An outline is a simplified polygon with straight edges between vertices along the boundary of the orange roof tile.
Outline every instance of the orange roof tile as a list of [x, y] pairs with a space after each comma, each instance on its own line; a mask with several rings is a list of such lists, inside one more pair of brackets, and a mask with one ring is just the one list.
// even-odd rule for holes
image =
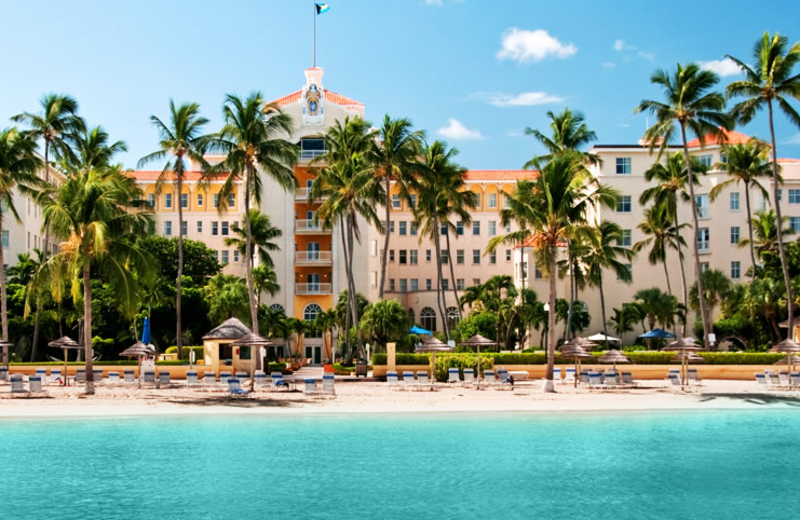
[[535, 179], [538, 174], [537, 170], [469, 170], [466, 174], [466, 181], [515, 181], [525, 179]]
[[[363, 103], [352, 99], [329, 90], [324, 90], [325, 99], [333, 103], [346, 106], [350, 105], [363, 106]], [[273, 101], [268, 104], [274, 104], [282, 107], [299, 101], [302, 97], [302, 89]]]
[[[163, 171], [136, 171], [132, 170], [125, 173], [132, 176], [137, 181], [143, 182], [150, 181], [157, 181], [162, 172]], [[189, 171], [184, 173], [184, 180], [189, 181], [199, 181], [203, 172], [197, 171]], [[213, 180], [223, 180], [227, 177], [227, 173], [220, 173], [214, 176]], [[174, 175], [173, 177], [168, 180], [174, 180]]]
[[777, 161], [778, 163], [795, 164], [800, 163], [800, 159], [788, 158], [778, 158]]
[[[721, 144], [717, 136], [710, 134], [706, 134], [705, 139], [705, 145], [728, 144], [745, 144], [752, 139], [750, 136], [734, 131], [728, 131], [721, 129], [724, 136]], [[688, 148], [697, 148], [701, 146], [700, 140], [696, 138], [687, 142]]]
[[302, 95], [302, 89], [295, 92], [270, 102], [269, 104], [272, 105], [284, 106], [295, 102], [301, 99]]

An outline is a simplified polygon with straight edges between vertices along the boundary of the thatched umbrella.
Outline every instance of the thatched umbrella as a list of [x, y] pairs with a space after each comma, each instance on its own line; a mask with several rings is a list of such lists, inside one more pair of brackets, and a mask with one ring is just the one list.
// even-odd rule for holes
[[255, 371], [257, 364], [257, 358], [254, 353], [255, 348], [259, 349], [263, 347], [275, 346], [275, 343], [253, 332], [249, 332], [232, 343], [231, 346], [236, 347], [250, 347], [251, 349], [250, 355], [253, 362], [250, 372], [250, 377], [251, 389], [255, 390]]
[[598, 361], [602, 363], [612, 363], [615, 370], [617, 363], [627, 364], [632, 362], [629, 358], [616, 349], [610, 349], [610, 350], [598, 358]]
[[558, 355], [560, 357], [573, 360], [575, 364], [575, 369], [574, 386], [576, 389], [578, 380], [580, 376], [581, 360], [586, 359], [593, 359], [594, 357], [576, 342], [575, 338], [569, 342], [561, 345]]
[[800, 364], [800, 356], [794, 354], [790, 354], [773, 364], [779, 366], [788, 365], [790, 364], [794, 366]]
[[[688, 362], [690, 361], [690, 357], [688, 354], [704, 350], [703, 348], [695, 343], [694, 339], [690, 338], [683, 338], [671, 343], [662, 349], [662, 351], [670, 351], [678, 353], [675, 360], [681, 359], [681, 384], [684, 385], [688, 383]], [[695, 355], [695, 359], [701, 356]]]
[[67, 372], [68, 368], [68, 358], [67, 351], [70, 349], [79, 350], [84, 347], [69, 337], [64, 335], [63, 337], [48, 343], [48, 346], [54, 348], [59, 348], [63, 349], [64, 363], [64, 386], [68, 386], [68, 382], [69, 380]]
[[789, 379], [791, 383], [791, 375], [794, 365], [794, 360], [792, 356], [800, 351], [800, 343], [797, 342], [790, 338], [788, 338], [775, 345], [769, 352], [784, 353], [788, 354], [787, 358], [787, 362], [789, 369]]
[[496, 346], [497, 342], [491, 340], [479, 334], [476, 334], [470, 338], [460, 344], [462, 345], [471, 346], [475, 346], [477, 349], [477, 374], [478, 380], [480, 379], [481, 369], [480, 350], [482, 346], [486, 347], [491, 346]]
[[139, 341], [119, 354], [120, 356], [129, 358], [136, 357], [138, 358], [139, 375], [138, 380], [139, 387], [141, 387], [142, 374], [141, 369], [141, 361], [143, 357], [156, 356], [156, 349]]
[[433, 387], [435, 380], [435, 361], [437, 352], [453, 352], [454, 348], [433, 336], [431, 336], [415, 348], [415, 353], [431, 353], [431, 386]]

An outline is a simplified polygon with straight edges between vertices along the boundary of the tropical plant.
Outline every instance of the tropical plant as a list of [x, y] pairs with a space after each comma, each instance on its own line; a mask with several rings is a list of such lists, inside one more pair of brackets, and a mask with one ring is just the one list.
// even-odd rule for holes
[[[0, 131], [0, 204], [2, 208], [0, 215], [0, 234], [3, 234], [3, 226], [6, 213], [10, 213], [17, 223], [21, 222], [20, 218], [14, 203], [16, 189], [35, 188], [41, 185], [41, 181], [36, 175], [40, 162], [35, 153], [36, 143], [29, 134], [22, 133], [14, 127]], [[0, 312], [2, 316], [2, 335], [3, 341], [9, 342], [8, 327], [6, 283], [5, 262], [3, 249], [7, 246], [3, 243], [0, 247]], [[3, 365], [8, 368], [8, 349], [4, 349]]]
[[[661, 262], [664, 269], [668, 293], [672, 295], [667, 258], [667, 250], [672, 249], [677, 250], [686, 245], [684, 240], [675, 224], [674, 218], [670, 214], [669, 209], [665, 206], [654, 205], [650, 208], [644, 210], [644, 217], [637, 227], [646, 238], [634, 244], [633, 251], [639, 254], [646, 246], [651, 246], [648, 255], [648, 260], [651, 265], [655, 265]], [[689, 227], [689, 224], [682, 224], [681, 228]]]
[[[745, 247], [752, 246], [759, 258], [766, 253], [777, 253], [779, 248], [777, 219], [777, 215], [774, 209], [762, 211], [756, 213], [754, 218], [750, 219], [749, 225], [753, 230], [754, 237], [752, 242], [748, 239], [742, 239], [739, 243], [739, 247]], [[795, 234], [795, 230], [787, 225], [789, 217], [782, 217], [781, 236], [787, 236]]]
[[[675, 297], [663, 292], [658, 287], [654, 287], [637, 291], [634, 296], [644, 321], [646, 321], [649, 329], [652, 330], [658, 322], [665, 328], [669, 328], [674, 325], [676, 318], [683, 319], [684, 308]], [[650, 348], [652, 342], [648, 338], [648, 348]]]
[[786, 298], [785, 286], [779, 281], [769, 277], [756, 277], [748, 285], [742, 301], [743, 307], [749, 311], [751, 319], [755, 319], [758, 316], [763, 316], [770, 325], [772, 333], [776, 342], [781, 340], [782, 336], [778, 323], [779, 313], [781, 308], [781, 304]]
[[17, 264], [8, 268], [7, 273], [10, 278], [12, 283], [17, 283], [25, 286], [26, 300], [25, 313], [26, 317], [29, 311], [31, 299], [35, 307], [34, 327], [31, 345], [31, 351], [30, 362], [36, 361], [37, 355], [40, 328], [41, 312], [41, 298], [45, 288], [37, 284], [32, 282], [44, 262], [46, 258], [44, 252], [37, 248], [33, 248], [34, 256], [29, 253], [24, 253], [18, 254], [18, 259]]
[[384, 345], [390, 341], [399, 341], [405, 333], [406, 335], [409, 328], [408, 313], [399, 300], [395, 299], [383, 300], [381, 299], [369, 306], [363, 316], [361, 325], [364, 333], [370, 335], [379, 344]]
[[[177, 207], [178, 223], [178, 253], [176, 285], [176, 334], [177, 358], [181, 360], [182, 352], [182, 285], [184, 254], [183, 243], [184, 238], [183, 199], [183, 186], [186, 171], [190, 166], [189, 161], [199, 164], [204, 170], [209, 166], [203, 157], [208, 141], [208, 136], [202, 134], [202, 128], [208, 123], [207, 119], [201, 116], [199, 104], [193, 103], [183, 104], [177, 108], [172, 98], [169, 102], [169, 122], [165, 123], [155, 115], [150, 116], [151, 124], [157, 128], [159, 135], [159, 149], [141, 159], [138, 164], [139, 168], [150, 162], [168, 159], [158, 177], [155, 188], [156, 195], [160, 194], [164, 183], [173, 182]], [[191, 197], [187, 193], [187, 199]]]
[[[709, 310], [710, 315], [714, 317], [714, 311], [719, 304], [727, 297], [731, 290], [732, 283], [725, 273], [717, 269], [708, 269], [703, 272], [703, 286], [705, 293], [705, 297]], [[691, 304], [695, 309], [699, 305], [698, 290], [697, 285], [693, 285], [690, 294], [690, 300]]]
[[127, 144], [123, 141], [117, 141], [111, 142], [109, 134], [99, 125], [76, 133], [73, 138], [74, 153], [61, 160], [65, 170], [74, 174], [78, 172], [85, 172], [93, 168], [104, 168], [112, 165], [114, 154], [127, 151]]
[[[297, 185], [293, 169], [298, 157], [299, 147], [285, 138], [293, 132], [292, 118], [273, 105], [266, 104], [260, 92], [253, 92], [245, 99], [232, 95], [227, 95], [223, 108], [224, 127], [211, 142], [211, 148], [224, 154], [224, 161], [206, 170], [205, 179], [216, 177], [221, 172], [227, 172], [227, 177], [219, 193], [219, 213], [227, 211], [230, 196], [235, 194], [240, 179], [244, 179], [244, 215], [250, 215], [251, 202], [255, 203], [256, 208], [260, 208], [262, 193], [262, 178], [258, 170], [285, 190], [293, 192]], [[255, 287], [252, 273], [253, 265], [252, 260], [253, 236], [249, 218], [245, 220], [245, 253], [246, 277], [251, 318], [252, 330], [258, 334], [258, 309], [256, 304]], [[260, 365], [257, 357], [256, 368]]]
[[246, 322], [249, 321], [249, 308], [247, 288], [243, 279], [237, 276], [220, 273], [210, 279], [204, 290], [205, 296], [210, 305], [209, 316], [214, 322], [221, 322], [230, 318], [235, 317]]
[[[782, 222], [782, 214], [779, 202], [779, 170], [777, 162], [777, 146], [774, 125], [774, 102], [778, 106], [794, 125], [800, 127], [800, 114], [790, 105], [790, 99], [800, 100], [800, 74], [794, 74], [793, 70], [800, 60], [800, 41], [789, 47], [789, 40], [776, 32], [773, 36], [766, 31], [753, 47], [753, 65], [749, 66], [742, 61], [731, 56], [726, 56], [735, 62], [746, 75], [745, 80], [735, 81], [728, 85], [727, 92], [730, 97], [742, 97], [747, 98], [734, 106], [732, 113], [741, 124], [748, 124], [765, 105], [768, 112], [772, 152], [773, 200], [778, 222]], [[788, 315], [788, 330], [793, 332], [794, 306], [790, 277], [783, 242], [782, 229], [778, 226], [777, 231], [778, 245], [787, 295]]]
[[764, 195], [765, 200], [768, 200], [768, 193], [759, 180], [771, 177], [771, 171], [769, 161], [769, 144], [756, 139], [750, 139], [746, 144], [723, 145], [723, 153], [727, 159], [715, 166], [720, 170], [727, 171], [730, 178], [714, 186], [710, 193], [710, 199], [714, 201], [725, 188], [735, 185], [744, 184], [744, 189], [748, 224], [749, 248], [754, 273], [757, 264], [753, 242], [753, 228], [751, 220], [752, 216], [750, 197], [750, 191], [753, 187]]
[[[249, 220], [252, 238], [251, 261], [255, 266], [254, 258], [257, 253], [260, 264], [272, 268], [274, 264], [270, 252], [280, 251], [280, 246], [274, 241], [282, 237], [282, 230], [272, 225], [270, 216], [256, 209], [251, 209], [245, 220]], [[247, 222], [243, 222], [244, 228], [235, 223], [231, 229], [235, 236], [225, 238], [225, 246], [235, 247], [244, 259], [246, 252], [246, 234]]]
[[[421, 145], [425, 135], [423, 131], [412, 131], [412, 123], [408, 118], [391, 119], [387, 114], [372, 147], [371, 159], [375, 166], [375, 175], [384, 185], [385, 199], [383, 203], [385, 207], [385, 218], [384, 229], [389, 230], [391, 221], [392, 193], [391, 186], [393, 182], [399, 196], [410, 202], [408, 186], [413, 174], [419, 167], [418, 158], [421, 152]], [[381, 260], [381, 273], [379, 287], [379, 298], [384, 299], [385, 284], [390, 238], [390, 233], [386, 232], [384, 240], [384, 247]]]
[[254, 267], [253, 272], [254, 283], [256, 291], [257, 304], [260, 308], [261, 302], [261, 294], [265, 293], [265, 292], [274, 297], [280, 290], [277, 274], [273, 268], [265, 264], [262, 264]]
[[[552, 130], [552, 136], [548, 137], [538, 130], [529, 127], [525, 129], [525, 134], [533, 137], [547, 150], [548, 154], [538, 156], [526, 163], [523, 167], [527, 169], [533, 167], [536, 163], [543, 164], [550, 160], [556, 155], [566, 152], [578, 151], [582, 147], [597, 139], [596, 133], [587, 127], [584, 115], [580, 112], [574, 112], [566, 107], [563, 112], [557, 115], [550, 111], [546, 113], [551, 122], [549, 126]], [[601, 161], [597, 155], [586, 152], [581, 152], [586, 162], [598, 165]]]
[[[716, 136], [720, 142], [724, 140], [724, 130], [728, 130], [733, 126], [730, 117], [723, 111], [725, 106], [725, 97], [720, 93], [711, 91], [719, 81], [717, 74], [709, 70], [705, 70], [695, 63], [685, 66], [678, 64], [677, 69], [673, 75], [664, 70], [657, 70], [651, 77], [651, 83], [663, 87], [665, 102], [644, 99], [637, 108], [636, 112], [646, 111], [656, 116], [657, 122], [647, 130], [644, 137], [652, 152], [658, 146], [660, 157], [667, 150], [667, 146], [675, 134], [677, 126], [682, 144], [687, 170], [687, 184], [692, 207], [692, 214], [695, 233], [699, 230], [697, 207], [695, 196], [693, 170], [688, 148], [687, 130], [693, 131], [703, 147], [707, 135]], [[705, 345], [709, 345], [710, 321], [702, 287], [701, 268], [696, 237], [693, 242], [696, 280], [699, 287], [700, 311], [703, 323]]]

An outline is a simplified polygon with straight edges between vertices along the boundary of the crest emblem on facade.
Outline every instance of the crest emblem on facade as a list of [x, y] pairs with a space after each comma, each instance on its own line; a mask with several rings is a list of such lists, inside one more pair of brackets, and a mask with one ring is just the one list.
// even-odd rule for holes
[[315, 83], [311, 83], [306, 89], [304, 95], [303, 118], [304, 125], [321, 125], [323, 122], [323, 106], [322, 91]]

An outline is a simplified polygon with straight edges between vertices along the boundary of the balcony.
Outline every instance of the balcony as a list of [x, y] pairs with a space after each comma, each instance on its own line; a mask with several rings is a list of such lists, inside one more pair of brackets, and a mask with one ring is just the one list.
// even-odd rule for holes
[[[299, 201], [305, 201], [309, 200], [310, 192], [310, 188], [298, 188], [295, 192], [295, 199]], [[320, 197], [313, 202], [320, 202], [328, 198], [326, 197]]]
[[331, 265], [332, 261], [332, 253], [329, 251], [296, 251], [295, 258], [296, 264], [301, 265]]
[[295, 294], [302, 295], [326, 295], [332, 293], [332, 284], [328, 283], [297, 283], [295, 289]]
[[327, 150], [312, 150], [306, 149], [300, 151], [298, 157], [300, 161], [309, 161], [314, 159], [325, 154]]
[[332, 230], [328, 229], [323, 229], [321, 223], [316, 223], [311, 219], [300, 219], [296, 220], [295, 231], [298, 234], [330, 234]]

